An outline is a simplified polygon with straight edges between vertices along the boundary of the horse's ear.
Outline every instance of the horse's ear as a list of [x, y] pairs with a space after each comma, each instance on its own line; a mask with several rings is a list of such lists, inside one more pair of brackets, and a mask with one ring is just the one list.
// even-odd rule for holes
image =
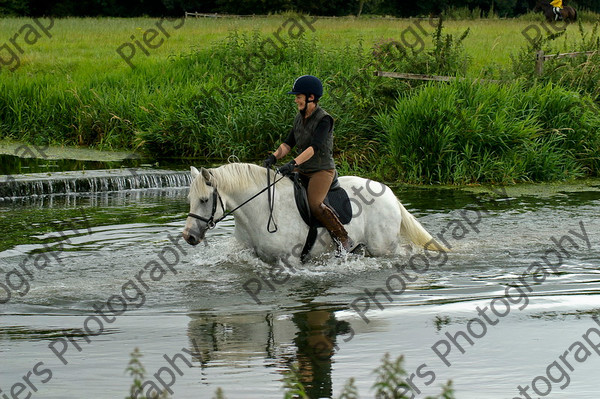
[[192, 166], [191, 167], [191, 171], [192, 179], [195, 179], [199, 174], [200, 176], [200, 173], [196, 167]]
[[205, 180], [208, 182], [209, 182], [213, 179], [213, 175], [206, 169], [202, 167], [200, 171], [200, 172]]

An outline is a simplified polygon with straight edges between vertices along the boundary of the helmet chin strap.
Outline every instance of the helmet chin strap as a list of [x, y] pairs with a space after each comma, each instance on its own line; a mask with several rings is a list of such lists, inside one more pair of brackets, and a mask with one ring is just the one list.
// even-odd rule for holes
[[313, 100], [309, 100], [309, 95], [305, 94], [305, 105], [304, 107], [300, 112], [303, 117], [305, 117], [308, 105], [308, 103], [313, 102], [315, 101]]

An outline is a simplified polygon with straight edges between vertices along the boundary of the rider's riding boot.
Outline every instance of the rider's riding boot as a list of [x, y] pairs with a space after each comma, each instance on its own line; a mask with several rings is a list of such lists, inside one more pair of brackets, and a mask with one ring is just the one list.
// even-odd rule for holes
[[324, 225], [338, 246], [338, 251], [343, 252], [350, 253], [358, 247], [349, 237], [347, 232], [335, 213], [330, 208], [324, 204], [320, 204], [321, 213], [318, 218], [320, 222]]

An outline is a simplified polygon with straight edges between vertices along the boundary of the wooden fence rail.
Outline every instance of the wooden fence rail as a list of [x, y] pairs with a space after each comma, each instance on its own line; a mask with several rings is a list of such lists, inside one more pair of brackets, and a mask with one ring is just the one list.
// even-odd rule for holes
[[598, 53], [597, 51], [579, 52], [565, 53], [553, 54], [545, 55], [543, 51], [541, 50], [536, 53], [536, 63], [535, 70], [538, 75], [542, 75], [543, 71], [543, 66], [545, 61], [554, 58], [564, 58], [568, 57], [573, 58], [582, 55], [592, 56]]
[[[229, 18], [233, 19], [242, 18], [279, 18], [284, 17], [281, 15], [273, 14], [269, 15], [263, 14], [253, 14], [241, 15], [229, 14], [209, 13], [189, 12], [185, 11], [185, 18], [191, 17], [200, 18]], [[403, 18], [399, 18], [384, 16], [369, 16], [367, 17], [360, 17], [361, 20], [400, 20]], [[329, 16], [311, 16], [316, 19], [337, 19], [341, 20], [348, 19], [359, 18], [354, 16], [343, 17]], [[426, 19], [424, 18], [414, 18], [417, 19]]]
[[234, 17], [239, 18], [244, 17], [252, 17], [255, 15], [234, 15], [232, 16], [215, 13], [207, 13], [189, 12], [185, 12], [185, 18], [191, 17], [200, 18], [213, 18]]
[[[465, 80], [468, 78], [460, 78], [448, 76], [430, 75], [423, 74], [403, 73], [380, 71], [375, 71], [374, 74], [376, 76], [396, 78], [403, 79], [415, 80], [432, 81], [441, 81], [448, 82], [456, 80]], [[475, 81], [488, 82], [500, 83], [501, 81], [497, 80], [481, 79], [475, 79]]]
[[[395, 78], [415, 80], [434, 81], [453, 81], [457, 79], [463, 80], [466, 78], [459, 78], [447, 76], [442, 76], [421, 74], [403, 73], [380, 71], [376, 71], [374, 76], [390, 77]], [[569, 57], [572, 58], [583, 55], [588, 56], [592, 56], [598, 54], [598, 51], [576, 52], [567, 53], [549, 54], [547, 55], [541, 50], [536, 53], [536, 60], [535, 71], [538, 75], [542, 75], [543, 71], [544, 62], [550, 59], [557, 58], [565, 58]], [[495, 80], [477, 79], [477, 81], [492, 82], [497, 83], [501, 81]]]

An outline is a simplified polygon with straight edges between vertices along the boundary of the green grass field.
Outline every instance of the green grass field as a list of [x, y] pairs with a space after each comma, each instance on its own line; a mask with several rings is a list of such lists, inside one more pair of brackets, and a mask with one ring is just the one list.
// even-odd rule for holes
[[[24, 53], [21, 57], [22, 64], [17, 74], [59, 73], [84, 77], [100, 73], [127, 72], [129, 67], [115, 51], [124, 42], [132, 42], [131, 35], [141, 40], [143, 32], [151, 28], [157, 29], [155, 25], [159, 20], [147, 18], [122, 19], [108, 18], [68, 19], [56, 19], [50, 31], [52, 38], [42, 37], [33, 45], [23, 45]], [[172, 26], [182, 21], [164, 22], [163, 27], [171, 36], [158, 48], [150, 51], [150, 56], [145, 56], [138, 48], [133, 63], [150, 65], [161, 64], [171, 56], [197, 49], [208, 49], [211, 45], [224, 39], [230, 31], [249, 32], [258, 31], [266, 35], [274, 34], [287, 18], [283, 15], [264, 18], [188, 18], [178, 30]], [[485, 19], [461, 21], [446, 21], [445, 26], [447, 33], [459, 34], [469, 27], [471, 33], [464, 43], [465, 51], [474, 60], [469, 72], [477, 75], [482, 68], [488, 68], [494, 65], [508, 65], [512, 54], [528, 42], [522, 32], [533, 24], [539, 26], [543, 33], [541, 14], [538, 21], [528, 19]], [[424, 35], [423, 30], [429, 34], [435, 30], [435, 20], [421, 19], [358, 19], [350, 17], [319, 19], [314, 23], [315, 33], [307, 29], [309, 39], [316, 37], [328, 48], [342, 48], [347, 45], [354, 45], [362, 41], [366, 50], [378, 40], [389, 38], [400, 40], [403, 31], [408, 44], [416, 41], [410, 29], [417, 31], [424, 41], [431, 42], [431, 38]], [[0, 44], [7, 42], [25, 24], [32, 22], [26, 18], [2, 18], [0, 25]], [[1, 79], [11, 79], [10, 75], [1, 74]], [[577, 30], [576, 25], [570, 25], [568, 30]], [[584, 23], [587, 28], [592, 27], [592, 23]], [[22, 43], [23, 37], [16, 40]], [[536, 30], [529, 31], [532, 36]]]
[[[322, 104], [336, 119], [336, 158], [343, 171], [417, 183], [456, 183], [546, 180], [598, 175], [600, 133], [595, 100], [599, 92], [597, 60], [576, 60], [565, 75], [565, 65], [548, 66], [547, 77], [532, 77], [534, 59], [523, 30], [532, 35], [554, 29], [532, 14], [515, 20], [481, 19], [445, 22], [439, 40], [435, 40], [436, 19], [317, 18], [289, 15], [254, 18], [217, 18], [166, 20], [144, 18], [128, 19], [56, 19], [45, 35], [31, 19], [11, 18], [0, 19], [0, 137], [40, 144], [78, 145], [106, 149], [137, 149], [155, 156], [187, 156], [223, 159], [233, 153], [243, 160], [258, 160], [274, 149], [287, 131], [295, 111], [291, 98], [284, 95], [296, 76], [312, 73], [324, 79], [326, 91]], [[442, 83], [422, 84], [372, 76], [374, 63], [403, 72], [457, 74], [472, 78], [492, 77], [506, 81], [497, 91]], [[543, 45], [546, 51], [573, 51], [599, 47], [594, 23], [587, 22], [580, 25], [570, 25], [563, 36]], [[462, 110], [451, 107], [430, 123], [406, 126], [406, 120], [427, 121], [439, 107], [429, 108], [430, 101], [443, 103], [450, 98], [468, 105]], [[373, 44], [388, 40], [404, 43], [374, 56]], [[503, 137], [493, 139], [494, 146], [481, 145], [490, 130]], [[474, 98], [497, 97], [498, 102], [478, 100], [482, 105], [473, 104]], [[269, 53], [267, 42], [271, 40], [280, 51]], [[459, 37], [469, 28], [469, 33], [458, 47]], [[519, 60], [519, 70], [513, 68], [511, 57]], [[396, 152], [397, 146], [405, 146], [405, 153]], [[568, 91], [553, 90], [557, 83]], [[51, 21], [41, 18], [42, 27]]]

